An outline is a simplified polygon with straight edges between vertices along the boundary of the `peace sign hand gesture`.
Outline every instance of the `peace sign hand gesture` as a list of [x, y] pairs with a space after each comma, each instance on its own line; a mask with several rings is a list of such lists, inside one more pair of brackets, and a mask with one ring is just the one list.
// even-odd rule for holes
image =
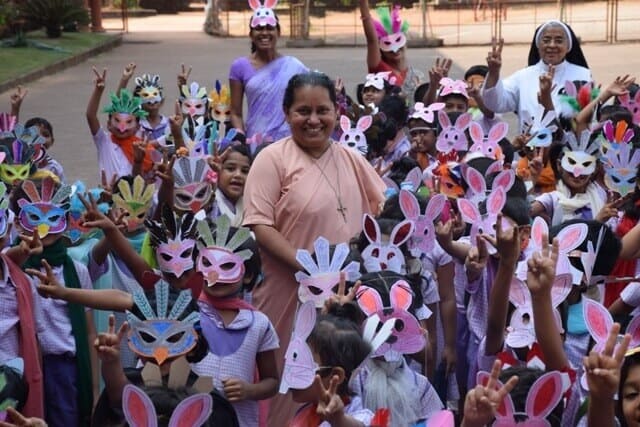
[[101, 333], [98, 334], [94, 342], [94, 346], [100, 359], [104, 363], [120, 362], [120, 344], [122, 341], [128, 330], [128, 323], [124, 322], [120, 327], [116, 334], [115, 325], [115, 317], [112, 313], [108, 319], [108, 328], [107, 332]]
[[328, 389], [325, 387], [320, 376], [316, 375], [312, 388], [316, 390], [319, 397], [317, 408], [317, 413], [322, 420], [328, 422], [332, 425], [341, 425], [342, 422], [345, 416], [344, 411], [344, 404], [341, 398], [337, 392], [340, 380], [337, 375], [332, 375]]
[[488, 53], [487, 58], [487, 65], [489, 69], [489, 73], [496, 75], [499, 75], [501, 69], [502, 63], [502, 51], [504, 43], [504, 39], [500, 38], [498, 41], [495, 37], [492, 40], [492, 50]]
[[96, 89], [98, 89], [102, 90], [105, 88], [106, 78], [107, 69], [103, 67], [103, 71], [102, 73], [98, 72], [98, 71], [95, 66], [92, 69], [95, 76], [94, 83]]
[[7, 412], [11, 422], [0, 421], [0, 427], [48, 427], [47, 423], [42, 419], [33, 417], [27, 418], [15, 409], [11, 407], [7, 407]]
[[52, 268], [47, 261], [43, 259], [41, 263], [45, 270], [45, 272], [38, 270], [29, 268], [25, 270], [26, 273], [39, 279], [40, 283], [37, 287], [37, 290], [40, 295], [45, 298], [64, 299], [66, 289], [58, 280], [52, 270]]
[[186, 85], [188, 81], [188, 79], [192, 70], [192, 67], [190, 66], [187, 68], [183, 62], [181, 65], [181, 71], [178, 73], [177, 78], [177, 82], [179, 90], [183, 86], [181, 85]]

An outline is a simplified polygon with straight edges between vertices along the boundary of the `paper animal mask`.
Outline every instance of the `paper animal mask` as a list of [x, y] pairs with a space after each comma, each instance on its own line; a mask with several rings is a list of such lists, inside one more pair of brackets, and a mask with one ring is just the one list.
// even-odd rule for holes
[[503, 158], [502, 150], [498, 143], [508, 134], [508, 124], [505, 122], [500, 122], [492, 126], [486, 138], [482, 126], [477, 122], [471, 122], [469, 126], [469, 133], [474, 143], [468, 149], [469, 153], [478, 153], [485, 157], [498, 160]]
[[456, 120], [455, 125], [452, 125], [448, 115], [441, 109], [438, 113], [438, 119], [442, 129], [436, 143], [436, 147], [439, 152], [446, 154], [454, 150], [457, 151], [468, 151], [468, 141], [465, 132], [471, 123], [473, 117], [468, 113], [462, 113]]
[[298, 297], [301, 302], [313, 301], [318, 308], [322, 307], [324, 303], [333, 293], [334, 287], [338, 285], [340, 278], [340, 273], [344, 271], [346, 280], [352, 282], [360, 277], [359, 269], [360, 263], [353, 261], [342, 267], [349, 254], [349, 247], [347, 243], [337, 244], [331, 254], [329, 241], [323, 237], [318, 237], [314, 243], [315, 260], [310, 252], [302, 248], [297, 251], [296, 259], [303, 267], [305, 271], [298, 271], [295, 275], [296, 279], [300, 285], [298, 289]]
[[633, 116], [633, 123], [637, 125], [640, 124], [640, 91], [636, 91], [633, 100], [628, 93], [622, 95], [618, 97], [621, 105], [629, 111], [630, 111]]
[[216, 80], [215, 85], [215, 89], [209, 93], [209, 98], [210, 114], [212, 119], [220, 123], [230, 123], [231, 119], [231, 103], [229, 86], [221, 84], [219, 80]]
[[182, 113], [193, 119], [196, 119], [205, 115], [207, 111], [208, 103], [207, 91], [205, 87], [201, 87], [197, 82], [193, 82], [189, 85], [182, 85], [180, 89], [180, 95], [179, 99], [182, 107]]
[[[147, 394], [137, 387], [131, 384], [128, 384], [124, 387], [122, 400], [124, 416], [129, 426], [134, 427], [158, 427], [158, 417], [153, 403]], [[200, 427], [208, 420], [211, 414], [213, 406], [213, 400], [210, 394], [200, 393], [188, 397], [179, 403], [173, 412], [168, 424], [169, 427]]]
[[395, 84], [395, 77], [391, 77], [391, 72], [386, 72], [370, 73], [366, 75], [365, 80], [364, 87], [373, 87], [378, 90], [383, 90], [385, 87], [385, 80], [391, 84]]
[[411, 306], [413, 298], [413, 293], [408, 283], [403, 280], [399, 280], [390, 287], [389, 292], [390, 306], [385, 306], [378, 291], [371, 287], [364, 285], [359, 288], [356, 296], [358, 305], [363, 312], [369, 316], [377, 315], [383, 323], [390, 319], [395, 319], [394, 327], [389, 338], [378, 349], [373, 352], [372, 357], [384, 357], [386, 361], [399, 361], [403, 354], [413, 354], [423, 349], [426, 343], [425, 337], [416, 318], [408, 311]]
[[442, 97], [449, 95], [455, 94], [460, 95], [468, 99], [469, 97], [467, 91], [467, 83], [463, 80], [455, 80], [445, 77], [440, 80], [439, 84], [441, 86], [439, 95]]
[[197, 227], [199, 235], [197, 264], [197, 268], [204, 276], [207, 286], [211, 287], [217, 283], [230, 284], [237, 283], [243, 279], [245, 271], [244, 262], [252, 257], [252, 251], [248, 249], [236, 252], [238, 248], [247, 240], [251, 238], [250, 229], [243, 227], [238, 228], [233, 236], [229, 240], [230, 222], [228, 216], [222, 215], [215, 220], [216, 227], [213, 233], [206, 220], [199, 220]]
[[586, 82], [580, 85], [580, 88], [578, 89], [575, 82], [571, 81], [565, 81], [563, 92], [559, 95], [560, 101], [559, 116], [567, 118], [573, 118], [593, 100], [596, 99], [599, 93], [599, 89], [594, 86], [592, 82]]
[[383, 182], [387, 185], [387, 189], [384, 195], [388, 198], [399, 193], [400, 189], [404, 189], [412, 192], [416, 192], [419, 188], [422, 183], [423, 175], [423, 171], [418, 167], [413, 168], [415, 169], [410, 170], [408, 174], [406, 175], [405, 180], [401, 182], [399, 186], [395, 181], [388, 177], [382, 177]]
[[376, 11], [380, 20], [373, 20], [374, 27], [378, 36], [379, 46], [382, 51], [391, 52], [397, 52], [407, 44], [406, 34], [409, 28], [409, 22], [401, 20], [400, 13], [401, 6], [395, 5], [391, 11], [386, 7], [378, 7]]
[[[84, 204], [80, 201], [79, 195], [87, 196], [87, 192], [92, 196], [94, 200], [98, 200], [102, 192], [102, 189], [93, 189], [87, 190], [85, 186], [80, 180], [72, 185], [72, 194], [70, 199], [69, 218], [69, 222], [66, 230], [64, 234], [69, 240], [73, 244], [92, 237], [99, 233], [98, 229], [88, 228], [82, 225], [83, 221], [83, 215], [86, 211]], [[99, 203], [98, 208], [101, 213], [106, 214], [109, 210], [109, 203]]]
[[557, 126], [554, 123], [556, 116], [554, 111], [549, 111], [545, 112], [545, 108], [541, 105], [538, 105], [536, 112], [532, 114], [525, 112], [525, 117], [530, 118], [530, 119], [525, 120], [526, 129], [522, 129], [527, 131], [530, 136], [530, 140], [527, 142], [527, 146], [532, 148], [545, 147], [550, 146], [553, 141], [553, 133], [557, 130]]
[[16, 185], [28, 178], [35, 169], [35, 164], [43, 158], [46, 153], [44, 149], [44, 140], [40, 135], [37, 126], [26, 128], [19, 124], [15, 124], [12, 132], [7, 137], [0, 146], [0, 179], [7, 184], [12, 185]]
[[455, 151], [451, 151], [447, 154], [438, 153], [438, 163], [433, 171], [433, 175], [438, 178], [440, 192], [449, 198], [455, 199], [464, 196], [465, 192], [464, 188], [462, 186], [463, 176], [462, 178], [461, 164], [459, 163], [457, 154]]
[[[576, 273], [569, 260], [569, 253], [573, 251], [582, 244], [587, 237], [588, 233], [588, 226], [584, 223], [579, 223], [566, 226], [556, 236], [559, 246], [559, 252], [556, 267], [556, 276], [567, 274], [575, 275]], [[540, 217], [536, 217], [533, 222], [532, 227], [530, 244], [533, 251], [540, 252], [549, 241], [549, 232], [547, 222]], [[574, 281], [573, 284], [581, 284]]]
[[351, 122], [348, 116], [342, 115], [340, 118], [340, 126], [343, 133], [342, 134], [339, 141], [343, 146], [356, 151], [363, 155], [366, 155], [368, 150], [368, 146], [366, 137], [364, 133], [371, 126], [373, 119], [369, 114], [359, 118], [355, 128], [351, 128]]
[[[468, 200], [476, 204], [478, 204], [486, 200], [488, 191], [485, 176], [476, 169], [466, 165], [463, 169], [464, 171], [464, 178], [469, 188], [465, 197]], [[492, 189], [502, 188], [507, 193], [511, 188], [515, 182], [515, 173], [512, 169], [502, 170], [501, 164], [497, 161], [492, 165], [498, 165], [495, 167], [501, 171], [495, 177], [492, 183]], [[491, 173], [488, 168], [486, 175]]]
[[317, 371], [319, 367], [313, 358], [313, 354], [306, 341], [313, 330], [316, 322], [316, 309], [313, 301], [308, 301], [301, 305], [297, 312], [293, 331], [291, 339], [285, 355], [285, 362], [279, 392], [284, 394], [290, 389], [296, 389], [300, 390], [308, 388], [313, 382]]
[[629, 144], [633, 139], [635, 135], [634, 130], [629, 128], [625, 120], [619, 120], [615, 125], [611, 120], [607, 120], [602, 127], [602, 131], [598, 139], [601, 144], [601, 149], [604, 155], [611, 150], [618, 152], [621, 144]]
[[459, 198], [457, 201], [458, 208], [461, 214], [463, 221], [471, 225], [470, 237], [472, 244], [475, 244], [478, 235], [483, 234], [491, 236], [495, 236], [495, 231], [494, 227], [496, 223], [498, 214], [501, 212], [506, 202], [506, 191], [500, 187], [493, 190], [486, 200], [486, 214], [482, 215], [477, 205], [469, 200]]
[[145, 220], [145, 225], [149, 232], [152, 246], [156, 248], [158, 263], [159, 268], [164, 272], [170, 273], [178, 277], [194, 267], [194, 251], [197, 237], [195, 216], [190, 212], [185, 213], [179, 217], [166, 205], [162, 206], [161, 222], [148, 219]]
[[197, 345], [198, 335], [194, 327], [195, 322], [199, 320], [199, 314], [195, 311], [185, 316], [182, 316], [192, 300], [191, 290], [182, 290], [171, 308], [169, 302], [170, 285], [164, 280], [158, 280], [155, 285], [156, 310], [154, 311], [143, 290], [136, 290], [132, 295], [133, 300], [143, 317], [139, 318], [131, 312], [127, 312], [127, 317], [130, 328], [128, 335], [130, 349], [142, 358], [155, 360], [157, 365], [161, 365], [166, 361], [189, 353]]
[[136, 230], [143, 224], [147, 214], [151, 207], [153, 202], [153, 196], [155, 192], [155, 184], [146, 184], [143, 176], [137, 175], [131, 185], [126, 179], [120, 179], [117, 185], [118, 192], [112, 196], [114, 206], [125, 212], [124, 220], [128, 231], [132, 232]]
[[174, 186], [174, 200], [175, 206], [178, 210], [195, 213], [207, 207], [212, 199], [215, 187], [215, 183], [211, 183], [208, 178], [208, 173], [213, 172], [204, 158], [184, 157], [180, 157], [175, 162], [173, 166]]
[[[586, 298], [583, 301], [583, 312], [586, 325], [588, 330], [595, 342], [594, 351], [599, 352], [603, 350], [609, 334], [614, 324], [613, 318], [607, 309], [599, 303], [590, 299]], [[635, 316], [627, 326], [626, 333], [631, 335], [631, 340], [628, 348], [633, 348], [640, 345], [640, 316]]]
[[[514, 426], [531, 427], [551, 427], [551, 424], [545, 419], [561, 401], [565, 388], [563, 374], [557, 371], [553, 371], [544, 374], [535, 381], [528, 394], [525, 405], [525, 413], [516, 412], [514, 403], [510, 394], [506, 395], [501, 403], [496, 409], [495, 420], [492, 427], [510, 427]], [[477, 383], [487, 385], [491, 374], [484, 372], [478, 372], [477, 377]], [[504, 385], [498, 380], [495, 386], [497, 390]]]
[[4, 183], [0, 182], [0, 237], [2, 237], [7, 233], [10, 214], [9, 207], [9, 196], [7, 193], [7, 188]]
[[41, 192], [39, 192], [34, 182], [29, 180], [22, 182], [22, 188], [28, 199], [21, 198], [18, 202], [20, 209], [19, 220], [22, 227], [26, 230], [32, 232], [37, 232], [40, 238], [43, 238], [49, 234], [58, 234], [64, 232], [67, 226], [67, 222], [66, 215], [69, 208], [69, 199], [71, 195], [72, 189], [70, 185], [62, 185], [56, 191], [56, 185], [52, 178], [47, 177], [41, 181]]
[[632, 143], [623, 143], [619, 145], [617, 150], [609, 149], [603, 159], [603, 165], [605, 173], [604, 182], [609, 189], [618, 193], [623, 197], [635, 190], [636, 186], [636, 176], [637, 170], [640, 165], [640, 151], [632, 149]]
[[159, 75], [142, 74], [142, 76], [135, 79], [136, 86], [133, 94], [141, 99], [142, 104], [153, 104], [162, 102], [164, 98], [163, 95], [163, 89], [160, 83], [160, 79]]
[[440, 102], [433, 103], [427, 106], [426, 106], [421, 102], [419, 102], [414, 105], [414, 110], [410, 115], [409, 119], [420, 119], [429, 124], [433, 124], [435, 121], [435, 113], [439, 111], [444, 109], [445, 104]]
[[111, 104], [106, 107], [103, 111], [111, 115], [122, 114], [131, 115], [139, 119], [147, 117], [148, 113], [141, 108], [142, 103], [141, 98], [134, 96], [128, 89], [122, 88], [119, 93], [119, 97], [116, 93], [110, 93]]
[[278, 23], [273, 9], [277, 4], [277, 0], [266, 0], [262, 4], [260, 0], [249, 0], [249, 5], [254, 12], [250, 21], [251, 28], [254, 28], [267, 26], [276, 27]]
[[400, 246], [409, 240], [414, 232], [415, 226], [413, 222], [408, 220], [402, 221], [394, 227], [387, 243], [383, 243], [380, 228], [376, 220], [370, 214], [365, 214], [363, 218], [363, 231], [370, 244], [362, 251], [362, 257], [364, 261], [364, 266], [367, 272], [375, 272], [387, 270], [393, 271], [399, 274], [403, 274], [405, 270], [405, 258]]
[[570, 173], [575, 177], [590, 175], [595, 171], [597, 160], [596, 156], [599, 151], [597, 140], [591, 141], [591, 134], [587, 129], [580, 134], [580, 140], [578, 141], [573, 133], [566, 133], [567, 144], [563, 149], [563, 154], [561, 162], [561, 167], [566, 171]]
[[406, 190], [400, 190], [399, 201], [401, 209], [406, 219], [412, 221], [415, 225], [414, 231], [408, 242], [408, 248], [412, 256], [419, 257], [423, 254], [429, 253], [434, 248], [436, 241], [435, 227], [434, 223], [443, 211], [447, 200], [445, 195], [440, 194], [436, 194], [431, 197], [425, 209], [424, 214], [421, 214], [420, 207], [417, 198], [410, 192]]
[[13, 136], [13, 132], [17, 123], [17, 117], [12, 115], [8, 113], [0, 113], [0, 138], [10, 137]]

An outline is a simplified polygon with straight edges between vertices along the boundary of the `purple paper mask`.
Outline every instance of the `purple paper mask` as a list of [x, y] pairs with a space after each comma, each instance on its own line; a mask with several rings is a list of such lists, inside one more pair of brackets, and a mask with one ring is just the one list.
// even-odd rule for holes
[[431, 197], [423, 215], [420, 212], [420, 206], [414, 194], [406, 190], [401, 190], [399, 198], [400, 207], [406, 219], [413, 221], [415, 225], [414, 231], [408, 243], [408, 247], [412, 256], [418, 257], [422, 254], [428, 253], [434, 248], [436, 241], [435, 228], [434, 223], [442, 212], [447, 200], [446, 196], [440, 194], [436, 194]]
[[417, 319], [408, 310], [412, 304], [413, 294], [408, 283], [403, 280], [399, 280], [391, 286], [389, 293], [390, 307], [385, 307], [378, 291], [367, 286], [360, 286], [357, 295], [357, 302], [361, 310], [369, 316], [378, 315], [382, 323], [392, 318], [396, 319], [394, 327], [388, 339], [373, 353], [372, 357], [382, 356], [388, 361], [397, 361], [404, 354], [413, 354], [423, 349], [426, 344], [426, 339]]
[[33, 232], [37, 232], [41, 239], [49, 234], [58, 234], [62, 233], [66, 230], [67, 224], [66, 215], [69, 208], [69, 201], [72, 191], [71, 185], [62, 185], [54, 194], [55, 184], [52, 178], [46, 177], [41, 184], [41, 195], [38, 191], [35, 184], [29, 180], [23, 182], [22, 188], [29, 199], [21, 199], [17, 202], [20, 207], [19, 221], [21, 226], [26, 230]]
[[[496, 223], [498, 214], [501, 212], [506, 202], [506, 192], [501, 186], [493, 191], [487, 198], [486, 203], [486, 214], [482, 216], [476, 204], [466, 199], [457, 199], [458, 209], [461, 214], [463, 221], [471, 225], [470, 237], [472, 244], [475, 244], [476, 238], [479, 234], [485, 234], [491, 236], [495, 236], [495, 231], [494, 227]], [[491, 250], [491, 246], [488, 248]]]
[[175, 240], [171, 239], [168, 243], [164, 243], [159, 245], [156, 250], [157, 254], [158, 266], [162, 271], [174, 274], [177, 277], [181, 277], [184, 272], [194, 268], [193, 253], [195, 245], [195, 240], [191, 239], [187, 239], [183, 240], [179, 238]]
[[285, 355], [285, 362], [279, 392], [285, 394], [290, 389], [302, 390], [311, 386], [314, 380], [318, 366], [313, 357], [312, 352], [306, 341], [315, 326], [316, 320], [316, 310], [315, 305], [312, 301], [308, 301], [300, 307], [296, 316], [294, 328], [291, 339]]
[[632, 147], [630, 143], [621, 143], [618, 147], [617, 152], [613, 150], [608, 150], [604, 158], [603, 164], [605, 173], [604, 181], [608, 188], [619, 193], [623, 197], [632, 192], [636, 187], [636, 174], [640, 161], [640, 150], [636, 150], [632, 152]]
[[448, 115], [441, 109], [438, 113], [438, 119], [442, 130], [436, 142], [436, 147], [438, 151], [445, 154], [454, 151], [467, 151], [468, 147], [468, 141], [465, 132], [469, 126], [472, 120], [472, 116], [468, 113], [464, 113], [457, 118], [453, 126]]
[[354, 150], [365, 156], [368, 150], [368, 146], [366, 137], [364, 133], [371, 125], [373, 120], [372, 116], [366, 115], [360, 118], [357, 123], [355, 128], [352, 128], [350, 119], [343, 114], [340, 118], [340, 126], [343, 133], [342, 134], [339, 141], [343, 146]]

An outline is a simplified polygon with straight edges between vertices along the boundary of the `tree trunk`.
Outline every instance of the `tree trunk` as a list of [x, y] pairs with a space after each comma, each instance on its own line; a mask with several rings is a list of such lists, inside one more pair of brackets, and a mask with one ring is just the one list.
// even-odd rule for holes
[[302, 38], [305, 39], [309, 39], [310, 33], [310, 12], [311, 0], [304, 0], [304, 7], [302, 21]]
[[222, 21], [220, 19], [220, 0], [208, 0], [205, 10], [206, 17], [203, 29], [207, 34], [214, 35], [226, 35], [222, 25]]

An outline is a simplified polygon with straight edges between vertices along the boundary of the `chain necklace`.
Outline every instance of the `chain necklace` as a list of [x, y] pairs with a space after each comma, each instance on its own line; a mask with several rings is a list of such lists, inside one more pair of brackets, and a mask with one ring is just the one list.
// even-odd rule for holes
[[317, 160], [319, 160], [312, 157], [312, 162], [320, 172], [324, 179], [328, 185], [333, 191], [337, 201], [338, 205], [337, 211], [341, 214], [345, 223], [347, 222], [346, 214], [347, 208], [343, 204], [341, 199], [340, 178], [340, 171], [334, 159], [333, 154], [333, 145], [331, 142], [329, 148], [330, 152], [330, 157], [336, 167], [337, 190], [328, 178], [324, 171], [324, 169], [319, 166]]

